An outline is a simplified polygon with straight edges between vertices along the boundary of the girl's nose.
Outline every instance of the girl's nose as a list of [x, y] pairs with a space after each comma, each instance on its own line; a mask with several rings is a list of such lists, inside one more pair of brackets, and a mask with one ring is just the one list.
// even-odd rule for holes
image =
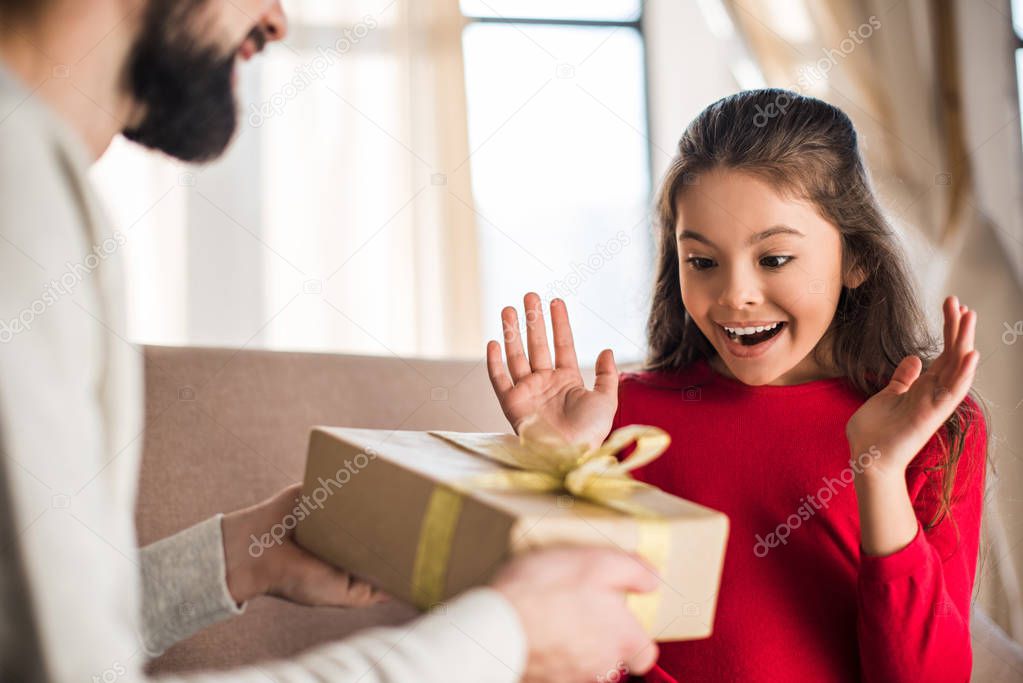
[[728, 273], [718, 300], [718, 305], [724, 308], [740, 309], [758, 305], [764, 302], [760, 284], [756, 277], [740, 268], [736, 268]]

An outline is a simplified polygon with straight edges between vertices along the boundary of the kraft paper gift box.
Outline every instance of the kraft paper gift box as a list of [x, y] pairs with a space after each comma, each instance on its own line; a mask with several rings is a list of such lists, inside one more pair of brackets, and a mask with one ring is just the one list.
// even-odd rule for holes
[[[315, 427], [311, 433], [302, 500], [296, 511], [298, 543], [324, 560], [371, 581], [392, 596], [427, 609], [474, 586], [485, 584], [510, 556], [533, 549], [558, 545], [608, 546], [640, 554], [658, 570], [662, 581], [653, 593], [628, 595], [630, 607], [655, 641], [703, 639], [711, 634], [729, 521], [724, 514], [634, 481], [624, 470], [636, 466], [621, 467], [611, 453], [654, 428], [632, 427], [620, 430], [606, 441], [604, 454], [566, 476], [535, 471], [536, 462], [522, 462], [524, 435], [464, 434]], [[535, 441], [575, 460], [582, 450], [541, 434]], [[654, 458], [667, 444], [666, 433], [645, 442], [644, 462]]]

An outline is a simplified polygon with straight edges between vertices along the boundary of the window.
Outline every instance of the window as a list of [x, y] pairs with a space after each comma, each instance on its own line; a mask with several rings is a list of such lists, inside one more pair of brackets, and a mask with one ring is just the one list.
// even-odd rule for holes
[[[185, 167], [120, 140], [94, 172], [115, 220], [128, 237], [129, 333], [133, 341], [412, 356], [482, 356], [484, 339], [501, 337], [499, 310], [531, 290], [569, 302], [582, 363], [592, 363], [601, 347], [615, 347], [620, 359], [642, 357], [652, 256], [649, 212], [651, 181], [646, 103], [646, 60], [640, 0], [463, 0], [461, 5], [403, 0], [287, 0], [290, 37], [240, 69], [241, 124], [237, 138], [223, 159], [202, 167]], [[459, 240], [446, 205], [456, 201], [474, 245]], [[462, 51], [468, 112], [461, 112], [461, 64], [452, 67], [447, 53]], [[471, 268], [451, 256], [461, 245], [476, 259]], [[423, 48], [444, 35], [442, 49]]]
[[615, 347], [619, 359], [641, 359], [645, 352], [644, 329], [652, 267], [650, 212], [651, 180], [646, 102], [645, 53], [640, 0], [607, 0], [598, 4], [581, 0], [462, 0], [461, 7], [469, 22], [463, 36], [467, 92], [471, 174], [478, 218], [484, 330], [489, 338], [501, 339], [499, 312], [504, 305], [521, 306], [523, 293], [536, 290], [546, 303], [559, 296], [568, 302], [580, 363], [592, 364], [601, 348]]

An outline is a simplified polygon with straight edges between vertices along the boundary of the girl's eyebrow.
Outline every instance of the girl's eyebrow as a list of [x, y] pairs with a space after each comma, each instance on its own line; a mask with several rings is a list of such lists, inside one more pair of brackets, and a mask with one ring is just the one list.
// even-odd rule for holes
[[[756, 243], [777, 234], [792, 234], [801, 237], [805, 237], [805, 235], [799, 231], [786, 225], [775, 225], [763, 231], [754, 234], [749, 237], [746, 242], [746, 246], [751, 246]], [[717, 247], [708, 238], [697, 232], [683, 229], [680, 233], [678, 239], [680, 242], [684, 240], [689, 239], [700, 242], [712, 247]]]

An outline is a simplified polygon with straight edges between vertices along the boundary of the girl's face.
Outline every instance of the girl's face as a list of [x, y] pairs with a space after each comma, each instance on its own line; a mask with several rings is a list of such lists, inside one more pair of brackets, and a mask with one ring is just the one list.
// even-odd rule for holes
[[[678, 222], [675, 229], [678, 246], [681, 294], [685, 308], [719, 355], [710, 363], [721, 373], [751, 385], [791, 385], [835, 375], [810, 356], [830, 324], [835, 313], [842, 285], [853, 286], [842, 275], [842, 250], [839, 230], [807, 202], [782, 196], [755, 176], [718, 168], [698, 177], [698, 182], [686, 187], [678, 201]], [[825, 361], [831, 356], [823, 348]]]

